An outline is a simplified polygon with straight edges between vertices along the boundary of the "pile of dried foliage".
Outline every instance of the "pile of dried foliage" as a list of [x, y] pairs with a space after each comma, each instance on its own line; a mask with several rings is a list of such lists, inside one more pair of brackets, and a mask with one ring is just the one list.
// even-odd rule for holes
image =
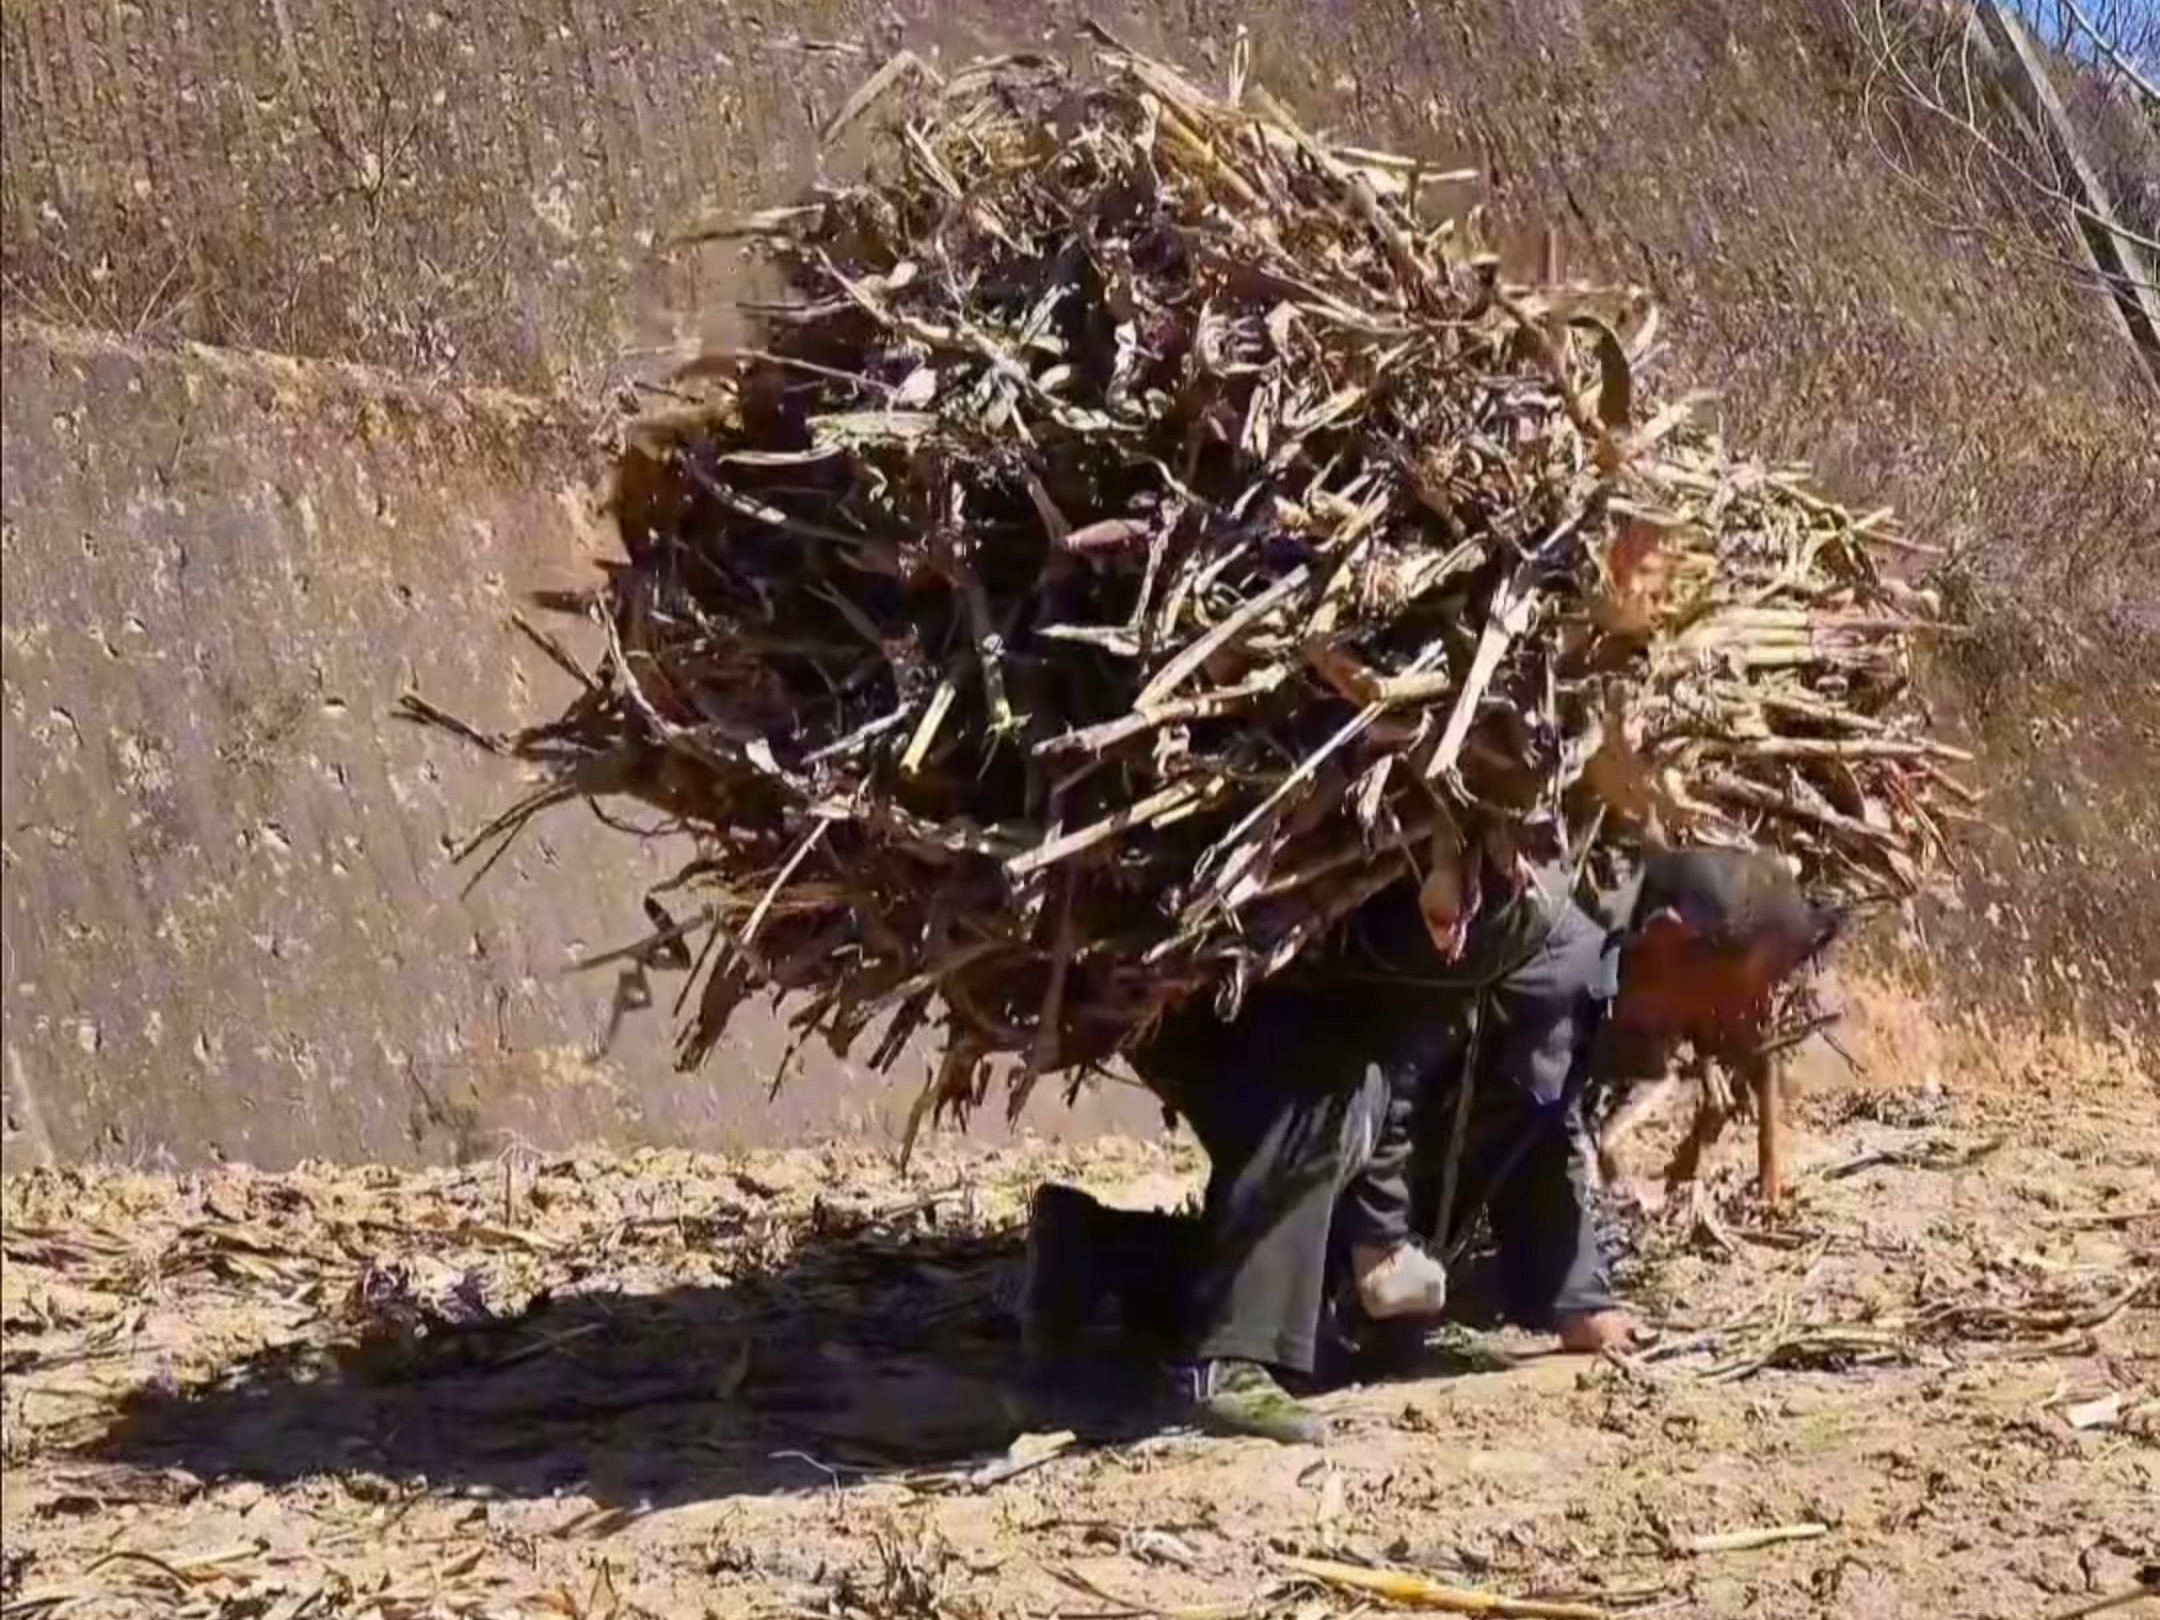
[[588, 794], [633, 793], [695, 830], [701, 856], [680, 880], [702, 908], [655, 943], [698, 950], [684, 1061], [708, 1053], [732, 1007], [760, 988], [806, 993], [798, 1027], [845, 1047], [881, 1018], [880, 1066], [932, 1015], [947, 1021], [947, 1057], [922, 1101], [966, 1110], [1004, 1059], [1023, 1079], [1104, 1060], [1178, 997], [1211, 992], [1226, 1007], [1422, 858], [1436, 829], [1549, 817], [1577, 857], [1698, 841], [1775, 846], [1845, 897], [1910, 891], [1962, 794], [1906, 701], [1909, 646], [1932, 604], [1877, 567], [1885, 515], [1856, 518], [1785, 471], [1740, 460], [1635, 379], [1656, 319], [1633, 291], [1507, 282], [1476, 221], [1428, 222], [1418, 162], [1324, 142], [1235, 67], [1218, 97], [1156, 62], [1109, 47], [1086, 77], [1039, 56], [983, 63], [946, 82], [904, 58], [863, 88], [842, 121], [889, 108], [867, 178], [704, 234], [744, 240], [785, 282], [785, 299], [750, 306], [766, 346], [702, 360], [626, 432], [613, 497], [627, 555], [597, 602], [611, 656], [560, 721], [497, 744], [550, 767], [550, 784], [482, 835], [507, 839], [534, 810]]

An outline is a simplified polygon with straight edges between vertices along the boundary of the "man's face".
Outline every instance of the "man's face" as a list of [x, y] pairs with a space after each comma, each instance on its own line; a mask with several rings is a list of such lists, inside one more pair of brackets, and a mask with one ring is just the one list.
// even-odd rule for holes
[[1771, 940], [1743, 947], [1714, 947], [1676, 917], [1654, 919], [1622, 951], [1617, 999], [1611, 1015], [1618, 1032], [1633, 1042], [1669, 1047], [1685, 1040], [1701, 1050], [1743, 1050], [1758, 1045], [1767, 1032], [1777, 985], [1798, 966]]

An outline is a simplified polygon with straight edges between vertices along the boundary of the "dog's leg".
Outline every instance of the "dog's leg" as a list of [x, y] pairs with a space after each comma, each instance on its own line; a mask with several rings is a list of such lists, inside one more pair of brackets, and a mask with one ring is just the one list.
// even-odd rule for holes
[[1766, 1209], [1777, 1209], [1784, 1195], [1784, 1127], [1783, 1064], [1775, 1057], [1760, 1057], [1748, 1065], [1757, 1118], [1758, 1194]]
[[1666, 1167], [1664, 1179], [1668, 1194], [1697, 1178], [1703, 1158], [1722, 1133], [1734, 1112], [1732, 1097], [1723, 1075], [1715, 1063], [1698, 1059], [1688, 1066], [1698, 1080], [1700, 1091], [1696, 1116], [1688, 1135], [1681, 1143]]

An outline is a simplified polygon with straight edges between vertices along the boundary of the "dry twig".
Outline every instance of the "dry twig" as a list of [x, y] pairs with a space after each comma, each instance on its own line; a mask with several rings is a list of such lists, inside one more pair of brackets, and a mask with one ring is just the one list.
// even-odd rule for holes
[[1370, 1568], [1315, 1559], [1284, 1556], [1277, 1560], [1281, 1569], [1344, 1591], [1355, 1592], [1394, 1604], [1440, 1613], [1513, 1617], [1517, 1620], [1610, 1620], [1609, 1611], [1587, 1604], [1512, 1597], [1480, 1590], [1448, 1586], [1410, 1572]]

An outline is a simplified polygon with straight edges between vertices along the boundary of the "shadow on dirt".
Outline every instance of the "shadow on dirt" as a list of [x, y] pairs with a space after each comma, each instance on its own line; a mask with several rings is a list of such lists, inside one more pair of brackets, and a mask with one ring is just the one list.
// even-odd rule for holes
[[1160, 1425], [1149, 1361], [1108, 1322], [1091, 1332], [1051, 1404], [1024, 1387], [1015, 1307], [1024, 1255], [1020, 1231], [951, 1233], [920, 1225], [911, 1231], [843, 1226], [805, 1232], [785, 1260], [726, 1284], [646, 1292], [555, 1292], [501, 1317], [456, 1289], [433, 1301], [377, 1299], [369, 1308], [370, 1330], [330, 1343], [258, 1351], [191, 1389], [149, 1384], [132, 1392], [90, 1452], [103, 1461], [281, 1486], [328, 1473], [526, 1499], [571, 1492], [624, 1508], [824, 1488], [874, 1475], [935, 1473], [955, 1489], [992, 1480], [1019, 1435], [1071, 1427], [1084, 1444], [1134, 1440]]
[[[723, 1286], [541, 1295], [518, 1314], [494, 1317], [476, 1302], [461, 1310], [455, 1293], [418, 1311], [380, 1311], [386, 1325], [337, 1345], [257, 1352], [207, 1386], [135, 1390], [94, 1450], [106, 1460], [280, 1484], [323, 1473], [359, 1473], [525, 1498], [571, 1490], [619, 1506], [823, 1487], [871, 1473], [961, 1465], [998, 1455], [1031, 1424], [1021, 1389], [1018, 1326], [1012, 1309], [1022, 1258], [1020, 1234], [854, 1232], [807, 1233], [783, 1262]], [[1101, 1365], [1106, 1398], [1120, 1370]]]

